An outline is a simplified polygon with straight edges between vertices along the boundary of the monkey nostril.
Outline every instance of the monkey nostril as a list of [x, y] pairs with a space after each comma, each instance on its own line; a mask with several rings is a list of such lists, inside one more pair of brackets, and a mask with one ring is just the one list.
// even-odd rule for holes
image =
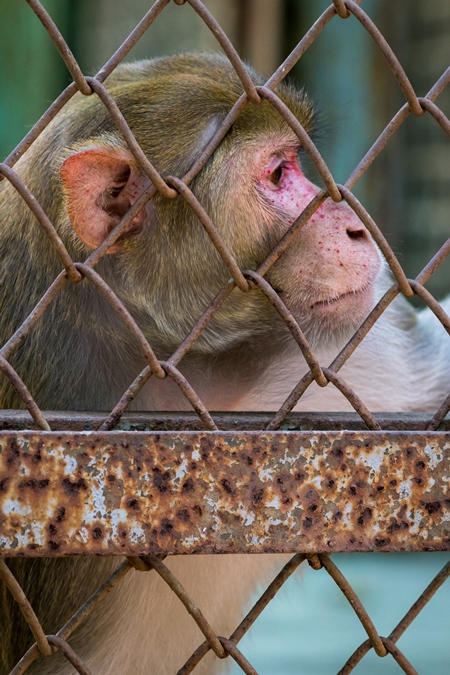
[[350, 228], [346, 230], [347, 235], [352, 239], [356, 240], [361, 239], [366, 239], [367, 237], [367, 231], [361, 228], [355, 229], [350, 229]]

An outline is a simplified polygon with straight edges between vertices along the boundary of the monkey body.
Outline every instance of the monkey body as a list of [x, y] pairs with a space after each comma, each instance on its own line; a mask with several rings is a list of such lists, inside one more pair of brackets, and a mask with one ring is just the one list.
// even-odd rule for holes
[[[95, 268], [132, 314], [160, 360], [169, 358], [231, 275], [198, 221], [181, 198], [170, 200], [156, 195]], [[149, 184], [97, 97], [79, 98], [66, 107], [16, 166], [55, 226], [74, 260], [84, 260], [123, 216]], [[304, 176], [298, 161], [299, 141], [275, 110], [267, 102], [247, 107], [190, 187], [215, 223], [241, 269], [256, 269], [318, 191]], [[91, 283], [87, 281], [67, 285], [10, 359], [42, 409], [110, 410], [146, 363], [139, 344]], [[388, 271], [367, 231], [348, 206], [325, 201], [266, 276], [300, 324], [323, 366], [329, 364], [391, 283]], [[163, 175], [183, 176], [243, 91], [227, 60], [215, 55], [195, 54], [122, 65], [106, 83], [144, 152]], [[308, 369], [302, 354], [262, 292], [235, 289], [179, 366], [209, 410], [276, 410]], [[70, 641], [95, 675], [174, 674], [204, 638], [175, 596], [155, 574], [132, 571]], [[446, 373], [450, 364], [448, 336], [429, 311], [416, 314], [403, 298], [396, 299], [339, 373], [373, 411], [435, 410], [448, 393]], [[11, 185], [0, 183], [0, 288], [0, 345], [9, 339], [60, 272], [61, 264], [36, 221]], [[204, 612], [218, 634], [228, 636], [242, 617], [242, 607], [258, 580], [264, 580], [273, 564], [270, 556], [192, 556], [167, 562]], [[16, 560], [10, 562], [47, 632], [55, 632], [117, 564], [116, 559]], [[0, 674], [7, 673], [32, 642], [6, 589], [0, 589], [0, 623], [11, 628], [0, 632]], [[191, 407], [175, 383], [152, 377], [130, 407], [139, 410], [185, 410]], [[330, 384], [324, 390], [313, 384], [299, 401], [296, 410], [348, 410], [348, 401]], [[280, 87], [277, 93], [310, 133], [315, 117], [306, 96], [287, 87]], [[72, 669], [58, 654], [35, 663], [29, 673], [63, 675]], [[5, 377], [0, 379], [0, 405], [5, 408], [20, 407], [20, 400]], [[210, 675], [221, 665], [212, 654], [194, 672]]]

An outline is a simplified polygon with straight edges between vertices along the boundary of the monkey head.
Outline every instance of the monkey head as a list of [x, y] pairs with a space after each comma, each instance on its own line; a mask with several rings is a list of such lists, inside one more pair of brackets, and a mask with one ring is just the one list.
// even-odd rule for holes
[[[266, 100], [257, 105], [249, 103], [190, 187], [220, 232], [241, 269], [257, 269], [319, 190], [306, 178], [299, 160], [301, 142], [275, 109]], [[100, 271], [117, 294], [136, 316], [154, 346], [173, 348], [181, 342], [230, 275], [202, 226], [180, 195], [172, 200], [158, 195], [132, 220], [126, 232], [110, 249]], [[163, 176], [183, 176], [242, 93], [242, 86], [227, 60], [217, 55], [194, 54], [159, 59], [122, 66], [106, 83], [146, 156]], [[265, 276], [297, 319], [309, 339], [316, 343], [349, 334], [364, 320], [375, 302], [377, 283], [383, 270], [380, 254], [367, 230], [348, 205], [325, 200]], [[97, 247], [150, 183], [117, 131], [103, 105], [93, 97], [75, 102], [63, 116], [65, 144], [60, 159], [66, 214], [62, 219], [62, 229], [72, 237], [74, 247], [89, 249]], [[195, 345], [200, 352], [217, 353], [247, 341], [283, 340], [287, 331], [266, 298], [257, 290], [246, 293], [236, 288]], [[309, 133], [313, 132], [314, 114], [310, 101], [302, 92], [282, 84], [276, 92]], [[263, 83], [253, 75], [256, 84]]]

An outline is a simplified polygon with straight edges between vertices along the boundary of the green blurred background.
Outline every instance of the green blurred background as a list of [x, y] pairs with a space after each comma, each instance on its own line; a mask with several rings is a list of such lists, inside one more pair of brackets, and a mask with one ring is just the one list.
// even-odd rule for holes
[[[396, 81], [374, 43], [353, 16], [346, 20], [334, 19], [302, 58], [290, 77], [310, 92], [320, 113], [321, 127], [315, 140], [338, 182], [343, 182], [404, 102]], [[448, 236], [450, 205], [449, 139], [428, 114], [423, 118], [409, 118], [354, 190], [388, 238], [409, 276], [415, 277]], [[330, 675], [337, 672], [365, 636], [349, 605], [325, 573], [308, 570], [287, 583], [242, 643], [242, 649], [261, 675]], [[56, 49], [25, 0], [0, 0], [0, 160], [6, 157], [70, 80]], [[277, 67], [329, 3], [320, 0], [204, 0], [241, 54], [259, 71], [269, 74]], [[364, 0], [363, 6], [382, 31], [402, 63], [418, 94], [424, 96], [450, 63], [450, 0]], [[380, 631], [386, 636], [448, 558], [445, 554], [335, 556], [357, 590]], [[93, 75], [114, 52], [151, 5], [151, 0], [44, 0], [44, 4], [68, 42], [85, 73]], [[447, 675], [450, 671], [450, 588], [443, 587], [398, 644], [421, 675]], [[188, 5], [176, 6], [171, 2], [127, 58], [135, 59], [192, 49], [217, 50], [217, 42]], [[369, 654], [354, 671], [358, 675], [396, 674], [402, 671], [390, 656], [382, 660]], [[449, 266], [446, 262], [426, 286], [439, 297], [449, 292]], [[450, 111], [450, 92], [445, 90], [436, 102], [448, 116]]]

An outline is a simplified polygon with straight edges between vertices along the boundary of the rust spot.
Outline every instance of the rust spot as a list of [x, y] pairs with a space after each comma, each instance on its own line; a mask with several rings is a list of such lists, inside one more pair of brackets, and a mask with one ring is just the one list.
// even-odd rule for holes
[[403, 520], [399, 522], [398, 520], [393, 519], [387, 529], [387, 531], [391, 534], [392, 534], [400, 530], [406, 530], [408, 529], [410, 525], [407, 521]]
[[[92, 443], [92, 438], [61, 431], [57, 435], [21, 432], [16, 446], [9, 444], [10, 432], [1, 437], [0, 501], [2, 529], [8, 535], [8, 555], [57, 555], [116, 552], [126, 554], [163, 553], [273, 551], [418, 550], [448, 548], [448, 524], [443, 518], [450, 501], [445, 499], [449, 473], [450, 442], [444, 434], [411, 441], [409, 434], [386, 435], [363, 432], [268, 432], [259, 436], [238, 432], [164, 432], [156, 446], [153, 432], [109, 432]], [[105, 514], [91, 523], [98, 481], [91, 468], [96, 460], [104, 475]], [[179, 478], [174, 468], [180, 466], [182, 454], [187, 446], [199, 448], [207, 462], [187, 460], [193, 474]], [[423, 449], [426, 442], [442, 448], [443, 460], [437, 468], [430, 469]], [[30, 524], [41, 518], [48, 539], [37, 545]], [[138, 522], [142, 525], [143, 540], [138, 544], [129, 534]], [[399, 486], [405, 481], [412, 481], [408, 500], [399, 494]], [[408, 518], [412, 508], [420, 521], [420, 531], [412, 528]], [[25, 515], [10, 505], [21, 499], [29, 506]], [[113, 514], [124, 508], [128, 516], [115, 525]], [[66, 456], [75, 461], [76, 474], [68, 475]], [[269, 529], [263, 526], [266, 515], [276, 519]], [[89, 542], [81, 536], [88, 521]], [[17, 533], [24, 537], [17, 547]], [[43, 518], [36, 512], [42, 507]], [[407, 456], [408, 447], [415, 451]], [[430, 475], [434, 480], [431, 491]]]
[[334, 446], [331, 451], [331, 455], [335, 457], [340, 460], [343, 458], [343, 451], [342, 447], [338, 446]]
[[30, 478], [24, 480], [19, 483], [18, 488], [29, 488], [33, 490], [45, 489], [50, 483], [49, 479], [42, 479], [38, 480], [34, 478]]
[[188, 478], [183, 484], [182, 489], [183, 491], [188, 492], [194, 491], [194, 483], [192, 479], [193, 478]]
[[263, 487], [258, 489], [254, 488], [252, 491], [251, 495], [251, 499], [254, 504], [257, 504], [262, 502], [264, 498], [264, 491]]
[[20, 456], [20, 450], [16, 438], [11, 438], [8, 443], [6, 453], [6, 461], [9, 465], [14, 463]]
[[166, 492], [170, 486], [169, 481], [170, 475], [168, 471], [162, 473], [158, 466], [153, 468], [154, 475], [153, 479], [153, 483], [158, 490], [162, 493]]
[[31, 457], [33, 463], [37, 463], [41, 461], [42, 459], [42, 455], [41, 451], [42, 447], [42, 444], [40, 444], [38, 449]]
[[161, 521], [161, 525], [160, 532], [161, 536], [168, 535], [172, 532], [173, 528], [173, 524], [170, 520], [166, 518], [162, 518]]
[[82, 490], [87, 490], [87, 483], [84, 478], [80, 478], [76, 481], [71, 481], [67, 478], [63, 478], [62, 482], [65, 492], [71, 495], [76, 495]]
[[368, 521], [372, 519], [372, 509], [370, 508], [365, 508], [364, 510], [358, 518], [357, 521], [359, 525], [363, 525]]
[[233, 494], [235, 492], [235, 488], [233, 485], [227, 478], [221, 480], [221, 484], [226, 492], [229, 494]]
[[432, 501], [434, 502], [429, 502], [424, 504], [424, 506], [426, 510], [430, 515], [441, 511], [442, 507], [441, 503], [438, 501]]
[[190, 521], [190, 517], [188, 509], [184, 508], [177, 511], [176, 515], [180, 520], [184, 522], [188, 522]]
[[60, 522], [64, 520], [66, 516], [66, 511], [65, 507], [61, 506], [63, 507], [58, 507], [56, 514], [56, 518], [57, 522]]

